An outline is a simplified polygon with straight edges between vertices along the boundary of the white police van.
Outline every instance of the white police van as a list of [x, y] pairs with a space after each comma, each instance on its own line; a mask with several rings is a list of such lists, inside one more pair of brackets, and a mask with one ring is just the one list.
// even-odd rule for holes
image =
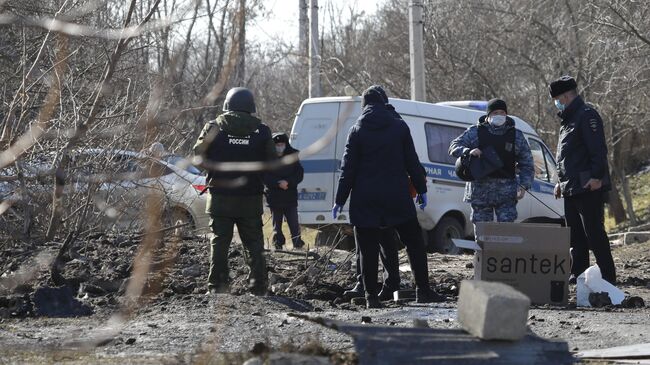
[[[450, 239], [473, 236], [473, 226], [470, 221], [470, 204], [463, 202], [464, 183], [455, 176], [455, 159], [447, 154], [450, 142], [471, 125], [475, 124], [486, 108], [486, 102], [449, 102], [435, 104], [390, 98], [390, 102], [409, 126], [420, 161], [427, 171], [428, 205], [423, 212], [419, 210], [418, 217], [425, 232], [429, 250], [450, 253], [457, 251]], [[312, 154], [307, 153], [301, 160], [305, 173], [303, 182], [299, 186], [299, 201], [298, 212], [301, 225], [319, 229], [316, 240], [318, 244], [332, 243], [338, 237], [337, 232], [351, 234], [346, 205], [338, 219], [334, 220], [331, 213], [340, 174], [340, 164], [349, 130], [355, 123], [361, 112], [361, 96], [348, 97], [331, 97], [307, 99], [302, 104], [295, 118], [291, 133], [290, 142], [294, 147], [304, 152], [317, 141], [325, 142], [324, 147]], [[517, 205], [518, 221], [557, 222], [559, 216], [564, 214], [562, 201], [554, 199], [553, 190], [557, 175], [556, 164], [552, 154], [533, 128], [521, 119], [513, 116], [517, 127], [527, 138], [534, 156], [535, 168], [535, 179], [531, 191], [543, 204], [527, 194]], [[329, 141], [324, 136], [338, 125], [338, 129]]]

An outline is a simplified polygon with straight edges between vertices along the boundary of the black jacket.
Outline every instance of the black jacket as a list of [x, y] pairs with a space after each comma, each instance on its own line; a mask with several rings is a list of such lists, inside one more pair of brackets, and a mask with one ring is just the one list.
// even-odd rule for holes
[[590, 178], [602, 179], [603, 183], [601, 190], [608, 191], [611, 187], [607, 158], [607, 149], [603, 127], [603, 123], [597, 111], [585, 103], [581, 97], [577, 96], [564, 110], [558, 114], [562, 120], [558, 144], [557, 157], [559, 180], [562, 192], [565, 197], [577, 195], [587, 191], [584, 186]]
[[415, 149], [409, 128], [397, 113], [382, 103], [372, 102], [365, 106], [356, 124], [350, 129], [342, 162], [340, 179], [336, 196], [336, 204], [344, 205], [350, 195], [350, 223], [358, 227], [377, 227], [398, 225], [416, 217], [415, 206], [409, 192], [409, 176], [411, 176], [415, 189], [418, 193], [426, 193], [426, 178]]
[[[265, 192], [267, 203], [270, 208], [278, 208], [293, 207], [297, 206], [298, 193], [297, 188], [298, 184], [302, 182], [304, 175], [304, 169], [298, 160], [295, 163], [281, 167], [277, 169], [267, 172], [264, 177], [264, 181], [266, 186]], [[300, 152], [287, 144], [283, 156]], [[285, 179], [288, 183], [288, 189], [284, 190], [279, 187], [278, 182]]]

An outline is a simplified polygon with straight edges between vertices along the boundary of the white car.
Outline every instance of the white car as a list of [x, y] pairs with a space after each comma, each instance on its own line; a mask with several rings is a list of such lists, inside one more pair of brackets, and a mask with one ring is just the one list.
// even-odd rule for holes
[[[162, 225], [167, 226], [185, 224], [181, 231], [185, 235], [191, 233], [207, 233], [209, 229], [209, 215], [205, 212], [207, 195], [200, 193], [205, 190], [206, 178], [202, 172], [181, 156], [173, 155], [166, 155], [159, 159], [136, 152], [123, 150], [95, 149], [83, 149], [72, 153], [69, 171], [70, 179], [64, 190], [67, 200], [82, 201], [90, 198], [98, 209], [100, 225], [105, 229], [137, 230], [142, 228], [145, 216], [145, 199], [151, 196], [159, 198], [164, 212]], [[39, 185], [32, 181], [31, 196], [36, 196], [40, 199], [30, 199], [17, 193], [17, 182], [5, 183], [1, 186], [4, 198], [34, 205], [36, 201], [44, 201], [51, 200], [51, 185]], [[20, 206], [16, 205], [16, 210], [10, 214], [20, 210]]]
[[135, 152], [120, 150], [86, 149], [74, 153], [73, 164], [81, 170], [80, 178], [71, 185], [73, 189], [82, 191], [89, 188], [88, 182], [95, 180], [100, 184], [94, 197], [95, 202], [105, 213], [107, 222], [113, 221], [117, 227], [126, 228], [141, 224], [145, 206], [145, 197], [152, 196], [160, 198], [165, 214], [163, 224], [167, 226], [187, 223], [186, 232], [192, 231], [200, 233], [208, 232], [209, 216], [205, 211], [207, 198], [207, 194], [200, 194], [205, 191], [206, 179], [203, 173], [181, 156], [173, 155], [166, 155], [159, 159]]

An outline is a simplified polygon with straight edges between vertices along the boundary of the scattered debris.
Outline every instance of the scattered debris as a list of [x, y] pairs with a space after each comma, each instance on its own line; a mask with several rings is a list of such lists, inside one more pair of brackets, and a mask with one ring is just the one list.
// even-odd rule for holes
[[641, 297], [635, 296], [630, 296], [628, 297], [627, 297], [622, 301], [621, 306], [625, 308], [641, 308], [645, 307], [645, 303], [643, 299]]
[[417, 319], [413, 319], [413, 327], [416, 328], [430, 328], [429, 324], [427, 320], [421, 319], [415, 318]]
[[591, 292], [588, 299], [591, 306], [597, 308], [601, 308], [603, 307], [612, 305], [612, 301], [607, 292], [598, 292], [600, 293]]
[[32, 302], [27, 294], [19, 294], [15, 295], [11, 295], [0, 297], [0, 318], [23, 317], [28, 316], [32, 314], [33, 310]]
[[266, 343], [260, 342], [257, 343], [256, 342], [250, 352], [255, 355], [261, 355], [269, 352], [270, 350]]

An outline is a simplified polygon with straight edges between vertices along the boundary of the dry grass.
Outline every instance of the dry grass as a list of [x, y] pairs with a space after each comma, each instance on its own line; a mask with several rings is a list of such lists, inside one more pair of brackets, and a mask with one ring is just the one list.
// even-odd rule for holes
[[[265, 248], [269, 248], [269, 249], [273, 247], [271, 240], [273, 233], [273, 229], [270, 212], [265, 211], [263, 218], [263, 224], [264, 222], [263, 230], [265, 242]], [[315, 240], [318, 230], [309, 228], [301, 227], [301, 237], [305, 243], [305, 248], [310, 249], [315, 248]], [[286, 240], [286, 248], [294, 248], [290, 239], [291, 235], [286, 221], [283, 225], [282, 230]]]
[[[639, 224], [650, 221], [650, 172], [642, 172], [629, 177], [630, 189], [632, 193], [633, 206], [639, 222]], [[606, 211], [605, 218], [605, 226], [608, 233], [620, 231], [627, 227], [630, 223], [626, 222], [617, 225], [614, 221], [614, 218], [609, 216]]]

